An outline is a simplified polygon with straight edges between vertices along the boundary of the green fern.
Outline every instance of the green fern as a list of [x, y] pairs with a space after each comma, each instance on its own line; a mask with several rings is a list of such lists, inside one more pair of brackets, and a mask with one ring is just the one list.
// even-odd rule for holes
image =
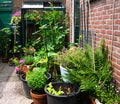
[[[112, 72], [110, 71], [111, 65], [110, 61], [108, 57], [109, 52], [107, 47], [104, 45], [104, 41], [102, 40], [99, 46], [94, 51], [90, 45], [86, 45], [85, 49], [81, 49], [79, 53], [75, 54], [75, 55], [74, 59], [73, 57], [68, 59], [72, 66], [74, 66], [73, 70], [67, 70], [68, 72], [69, 73], [67, 78], [72, 82], [73, 82], [80, 85], [81, 92], [87, 92], [92, 96], [96, 97], [102, 102], [105, 104], [113, 104], [113, 102], [119, 102], [120, 102], [120, 99], [116, 93], [115, 95], [115, 92], [112, 86], [111, 87], [112, 81]], [[114, 96], [115, 96], [117, 100], [116, 101], [114, 100]], [[117, 104], [119, 103], [115, 103]]]

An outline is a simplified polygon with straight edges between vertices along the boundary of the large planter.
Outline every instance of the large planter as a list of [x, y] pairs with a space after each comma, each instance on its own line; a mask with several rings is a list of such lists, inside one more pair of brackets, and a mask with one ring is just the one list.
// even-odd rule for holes
[[46, 89], [48, 85], [46, 85], [44, 89], [46, 94], [47, 94], [47, 104], [77, 104], [77, 98], [76, 97], [80, 91], [79, 87], [74, 85], [75, 84], [69, 83], [62, 82], [64, 83], [60, 82], [53, 82], [52, 85], [55, 90], [58, 90], [58, 88], [61, 88], [63, 91], [67, 89], [65, 88], [71, 89], [71, 93], [70, 94], [66, 94], [66, 92], [64, 95], [56, 96], [52, 94], [49, 93]]
[[31, 88], [30, 93], [34, 103], [32, 104], [47, 104], [47, 98], [46, 94], [37, 94], [33, 93], [33, 90]]
[[20, 75], [20, 80], [22, 81], [25, 94], [27, 98], [31, 99], [30, 90], [31, 89], [28, 85], [26, 80], [25, 79], [25, 74], [21, 74], [23, 75]]

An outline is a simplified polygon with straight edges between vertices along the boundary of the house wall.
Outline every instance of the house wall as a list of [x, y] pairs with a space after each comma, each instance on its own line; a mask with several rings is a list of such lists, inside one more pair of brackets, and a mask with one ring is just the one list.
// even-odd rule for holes
[[[120, 88], [120, 0], [94, 0], [94, 1], [90, 3], [89, 21], [89, 30], [94, 32], [94, 42], [96, 47], [100, 42], [100, 39], [103, 38], [105, 39], [105, 43], [108, 47], [110, 52], [110, 57], [112, 61], [113, 69], [113, 77], [116, 79], [117, 83], [117, 84]], [[82, 2], [84, 0], [80, 0], [82, 4]]]
[[[104, 38], [105, 40], [105, 44], [108, 46], [110, 54], [109, 55], [112, 61], [113, 71], [113, 76], [116, 80], [117, 84], [119, 87], [120, 90], [120, 0], [90, 0], [93, 2], [90, 2], [89, 17], [89, 30], [93, 33], [94, 37], [94, 43], [95, 47], [99, 44], [101, 39]], [[72, 5], [69, 3], [72, 3], [72, 0], [66, 0], [66, 10], [68, 11], [70, 20], [70, 29], [72, 29], [72, 13], [72, 9], [71, 11]], [[82, 5], [84, 0], [80, 0], [80, 5]], [[72, 30], [70, 30], [70, 35], [73, 35], [72, 34]], [[83, 29], [85, 28], [83, 27], [79, 27]], [[71, 37], [73, 36], [69, 36]], [[84, 24], [83, 25], [84, 27]]]

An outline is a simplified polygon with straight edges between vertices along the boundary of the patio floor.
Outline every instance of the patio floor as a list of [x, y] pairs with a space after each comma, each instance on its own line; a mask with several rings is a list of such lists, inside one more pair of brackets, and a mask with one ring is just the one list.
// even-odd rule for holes
[[25, 97], [25, 96], [22, 83], [17, 76], [14, 70], [14, 66], [10, 66], [6, 63], [4, 63], [0, 62], [0, 104], [31, 104], [32, 102], [32, 100]]

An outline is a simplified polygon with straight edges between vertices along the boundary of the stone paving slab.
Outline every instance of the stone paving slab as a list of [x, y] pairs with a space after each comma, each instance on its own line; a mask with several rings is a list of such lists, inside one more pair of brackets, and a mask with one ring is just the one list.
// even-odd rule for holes
[[25, 95], [23, 89], [22, 82], [7, 82], [7, 83], [2, 93], [2, 97], [0, 99], [0, 104], [31, 104], [32, 102], [32, 100], [25, 97]]
[[25, 93], [24, 92], [22, 83], [19, 79], [14, 70], [14, 66], [10, 66], [6, 63], [0, 63], [0, 104], [31, 104], [32, 102], [32, 100], [25, 97]]

